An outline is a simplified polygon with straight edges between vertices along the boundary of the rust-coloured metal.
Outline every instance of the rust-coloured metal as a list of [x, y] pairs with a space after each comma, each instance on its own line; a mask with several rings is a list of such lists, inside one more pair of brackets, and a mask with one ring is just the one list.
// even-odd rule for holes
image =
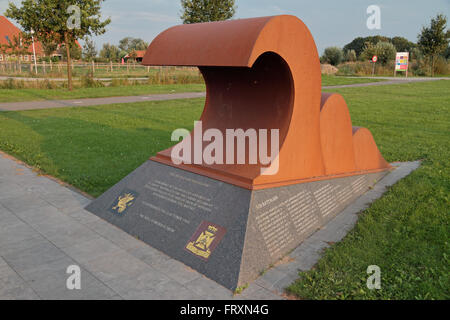
[[[345, 101], [339, 94], [321, 94], [321, 75], [319, 58], [313, 37], [303, 22], [294, 16], [278, 16], [175, 26], [161, 33], [150, 45], [143, 59], [143, 65], [198, 66], [205, 79], [207, 90], [206, 104], [201, 118], [203, 129], [217, 128], [225, 135], [225, 129], [279, 129], [279, 171], [274, 175], [261, 175], [262, 164], [222, 164], [173, 164], [171, 157], [171, 148], [158, 153], [152, 160], [167, 164], [249, 189], [260, 189], [310, 181], [320, 180], [386, 170], [390, 167], [380, 154], [368, 129], [352, 130], [351, 120]], [[202, 150], [207, 146], [208, 142], [202, 145]], [[192, 156], [195, 150], [192, 144]]]

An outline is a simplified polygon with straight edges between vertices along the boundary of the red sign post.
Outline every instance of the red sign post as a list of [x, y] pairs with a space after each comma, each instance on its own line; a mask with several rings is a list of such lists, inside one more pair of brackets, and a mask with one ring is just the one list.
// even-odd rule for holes
[[377, 63], [378, 58], [375, 54], [372, 58], [373, 65], [372, 76], [374, 76], [375, 66], [376, 61]]

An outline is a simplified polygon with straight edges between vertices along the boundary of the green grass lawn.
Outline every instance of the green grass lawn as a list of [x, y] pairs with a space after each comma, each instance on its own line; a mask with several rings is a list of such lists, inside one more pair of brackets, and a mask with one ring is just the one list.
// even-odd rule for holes
[[[28, 101], [36, 101], [60, 99], [71, 99], [94, 98], [121, 96], [127, 96], [151, 94], [163, 93], [196, 92], [201, 92], [206, 90], [204, 84], [176, 84], [172, 85], [137, 85], [110, 87], [74, 89], [72, 92], [65, 89], [0, 89], [0, 103]], [[324, 86], [374, 82], [383, 80], [375, 79], [377, 80], [367, 79], [349, 78], [334, 76], [330, 76], [322, 75], [322, 85]]]
[[73, 89], [73, 91], [69, 91], [66, 89], [0, 89], [0, 103], [9, 102], [34, 101], [61, 99], [71, 99], [94, 98], [121, 96], [128, 96], [152, 94], [165, 93], [196, 92], [201, 92], [206, 90], [204, 84], [174, 84], [172, 85], [137, 85], [110, 87], [90, 88]]
[[358, 78], [352, 77], [354, 78], [351, 78], [342, 76], [322, 75], [322, 86], [326, 86], [345, 85], [351, 84], [368, 83], [384, 81], [386, 80], [380, 79]]
[[[449, 259], [450, 255], [449, 235], [450, 143], [450, 98], [449, 81], [440, 81], [384, 86], [333, 90], [342, 94], [348, 103], [354, 125], [365, 126], [371, 130], [382, 153], [388, 161], [400, 161], [423, 160], [421, 167], [389, 189], [385, 196], [373, 203], [370, 208], [362, 213], [356, 227], [339, 243], [334, 244], [324, 252], [324, 256], [312, 271], [300, 274], [300, 279], [289, 288], [290, 292], [304, 299], [450, 299]], [[204, 98], [91, 107], [38, 110], [15, 112], [0, 112], [0, 149], [51, 175], [55, 176], [94, 196], [101, 194], [157, 152], [172, 145], [170, 135], [175, 128], [192, 128], [194, 122], [201, 114]], [[365, 287], [368, 265], [379, 265], [382, 273], [382, 289], [371, 291]]]

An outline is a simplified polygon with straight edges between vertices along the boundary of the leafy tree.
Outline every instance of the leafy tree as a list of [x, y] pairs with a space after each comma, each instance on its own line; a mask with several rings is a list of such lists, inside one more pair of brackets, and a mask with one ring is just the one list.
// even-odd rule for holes
[[126, 37], [121, 40], [120, 39], [119, 46], [118, 46], [121, 51], [126, 51], [124, 52], [129, 53], [133, 51], [145, 50], [147, 49], [149, 44], [143, 40], [139, 38]]
[[44, 39], [44, 41], [41, 41], [41, 44], [43, 48], [44, 52], [44, 53], [46, 56], [50, 56], [58, 50], [59, 44], [55, 42], [51, 39]]
[[28, 49], [30, 45], [30, 41], [27, 39], [20, 36], [15, 35], [12, 39], [10, 38], [7, 39], [7, 43], [8, 43], [5, 47], [5, 51], [11, 52], [14, 56], [15, 54], [18, 59], [18, 56], [23, 55], [27, 55], [28, 53]]
[[353, 41], [347, 44], [343, 47], [344, 52], [348, 52], [350, 50], [354, 50], [358, 58], [361, 55], [365, 48], [367, 43], [370, 43], [374, 45], [381, 41], [387, 41], [387, 42], [391, 41], [391, 39], [387, 37], [376, 35], [377, 36], [359, 37], [355, 38]]
[[98, 54], [94, 41], [90, 38], [87, 37], [85, 40], [82, 53], [83, 57], [86, 61], [93, 61], [97, 55]]
[[197, 23], [206, 22], [227, 20], [233, 17], [236, 11], [235, 0], [181, 0], [182, 9], [182, 13], [181, 18], [185, 24]]
[[323, 55], [321, 59], [322, 62], [327, 63], [328, 63], [335, 66], [341, 63], [344, 57], [342, 49], [338, 47], [330, 47], [326, 48]]
[[442, 14], [438, 14], [435, 18], [431, 19], [430, 27], [423, 27], [420, 34], [418, 36], [418, 44], [422, 52], [425, 56], [429, 58], [430, 63], [430, 67], [432, 76], [434, 75], [434, 67], [436, 59], [440, 54], [444, 53], [448, 46], [449, 42], [448, 36], [449, 32], [448, 29], [446, 32], [447, 17]]
[[119, 55], [120, 51], [118, 47], [114, 45], [108, 44], [110, 43], [105, 43], [102, 48], [99, 55], [101, 58], [110, 61], [118, 61], [120, 57]]
[[393, 37], [391, 40], [392, 43], [395, 47], [398, 53], [399, 52], [412, 52], [413, 49], [416, 48], [416, 44], [406, 39], [407, 38], [396, 36], [398, 37]]
[[396, 55], [396, 50], [393, 44], [389, 42], [384, 41], [380, 41], [375, 45], [369, 42], [366, 43], [366, 46], [361, 56], [365, 59], [368, 60], [372, 58], [375, 54], [378, 58], [378, 61], [383, 64], [385, 64], [389, 61], [394, 60]]
[[14, 3], [10, 2], [6, 12], [6, 16], [17, 21], [21, 25], [26, 36], [31, 38], [31, 32], [34, 31], [36, 38], [43, 43], [46, 40], [65, 45], [67, 58], [68, 87], [71, 91], [73, 87], [72, 80], [71, 61], [70, 48], [74, 47], [77, 40], [87, 36], [104, 34], [106, 26], [111, 22], [110, 18], [102, 21], [100, 12], [102, 0], [22, 0], [21, 7], [17, 7]]
[[[82, 55], [82, 50], [80, 46], [76, 43], [72, 44], [70, 44], [69, 52], [71, 60], [77, 60], [81, 59]], [[62, 45], [61, 45], [58, 51], [62, 56], [65, 61], [67, 61], [68, 57], [66, 45], [64, 44]]]

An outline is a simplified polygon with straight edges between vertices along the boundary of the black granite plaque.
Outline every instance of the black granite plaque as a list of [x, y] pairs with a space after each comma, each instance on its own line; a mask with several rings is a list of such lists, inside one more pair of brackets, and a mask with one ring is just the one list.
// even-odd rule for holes
[[255, 279], [264, 270], [297, 246], [308, 236], [335, 216], [386, 174], [386, 172], [320, 181], [255, 191], [245, 189], [203, 176], [149, 160], [89, 205], [88, 210], [159, 250], [189, 266], [226, 287], [232, 290]]

